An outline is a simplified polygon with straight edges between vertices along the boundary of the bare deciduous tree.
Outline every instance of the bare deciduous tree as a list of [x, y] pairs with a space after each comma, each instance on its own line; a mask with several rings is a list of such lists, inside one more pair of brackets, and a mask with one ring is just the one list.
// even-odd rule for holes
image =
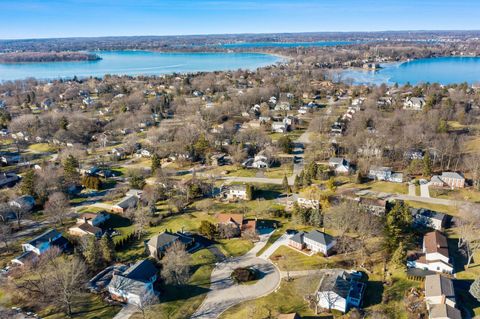
[[55, 223], [60, 223], [58, 224], [63, 225], [64, 220], [66, 219], [70, 211], [70, 207], [69, 202], [67, 198], [64, 193], [60, 192], [55, 192], [49, 196], [47, 201], [45, 204], [45, 212], [48, 216], [51, 221]]
[[190, 265], [190, 261], [191, 257], [186, 250], [184, 245], [176, 241], [172, 246], [168, 248], [166, 252], [161, 261], [162, 267], [161, 275], [166, 282], [170, 284], [183, 285], [188, 281], [189, 275]]

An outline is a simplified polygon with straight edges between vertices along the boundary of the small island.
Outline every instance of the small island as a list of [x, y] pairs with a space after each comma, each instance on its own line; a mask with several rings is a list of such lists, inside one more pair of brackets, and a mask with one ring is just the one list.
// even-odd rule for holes
[[69, 62], [90, 61], [94, 61], [101, 60], [101, 57], [95, 54], [88, 53], [82, 52], [20, 52], [8, 53], [0, 54], [0, 63], [25, 63], [48, 62]]

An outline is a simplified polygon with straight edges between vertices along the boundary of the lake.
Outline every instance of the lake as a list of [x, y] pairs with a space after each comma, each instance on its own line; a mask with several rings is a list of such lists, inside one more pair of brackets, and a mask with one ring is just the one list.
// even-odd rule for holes
[[352, 79], [354, 84], [376, 84], [378, 85], [383, 83], [391, 85], [397, 83], [402, 85], [407, 83], [414, 84], [429, 82], [434, 84], [434, 82], [446, 85], [466, 82], [471, 84], [480, 82], [480, 57], [442, 57], [440, 58], [434, 58], [420, 59], [402, 63], [386, 64], [382, 64], [383, 69], [376, 71], [352, 70], [347, 70], [340, 73], [342, 80], [349, 78]]
[[275, 47], [291, 48], [294, 47], [324, 47], [345, 45], [356, 44], [361, 43], [356, 41], [320, 41], [318, 42], [247, 42], [229, 43], [220, 45], [221, 47], [228, 48], [254, 48]]
[[278, 56], [258, 53], [166, 53], [143, 51], [101, 51], [95, 53], [100, 56], [103, 60], [95, 61], [67, 62], [24, 63], [6, 64], [0, 64], [0, 81], [16, 80], [31, 77], [42, 79], [50, 79], [80, 77], [101, 77], [106, 74], [119, 75], [155, 75], [207, 71], [215, 71], [245, 69], [251, 70], [282, 61]]

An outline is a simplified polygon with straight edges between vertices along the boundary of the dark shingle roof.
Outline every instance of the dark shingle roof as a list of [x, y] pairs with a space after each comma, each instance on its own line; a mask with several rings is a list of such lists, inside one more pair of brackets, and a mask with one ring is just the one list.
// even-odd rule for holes
[[122, 275], [130, 279], [146, 282], [157, 273], [157, 269], [153, 263], [153, 262], [147, 259], [146, 259], [139, 261], [126, 270]]
[[304, 237], [316, 242], [320, 243], [324, 245], [328, 245], [335, 240], [334, 239], [332, 236], [331, 236], [325, 233], [321, 232], [317, 230], [313, 230], [305, 234]]
[[45, 242], [50, 242], [48, 241], [52, 240], [60, 234], [57, 230], [53, 229], [51, 229], [38, 236], [29, 241], [28, 244], [32, 245], [32, 246], [36, 247], [41, 244]]

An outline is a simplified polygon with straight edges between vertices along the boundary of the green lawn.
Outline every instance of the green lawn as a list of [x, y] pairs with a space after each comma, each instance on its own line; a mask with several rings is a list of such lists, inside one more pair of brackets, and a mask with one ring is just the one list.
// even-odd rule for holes
[[247, 240], [239, 238], [234, 238], [230, 239], [222, 239], [217, 241], [219, 242], [217, 245], [222, 252], [227, 256], [234, 257], [243, 255], [253, 248], [253, 243], [249, 240]]
[[293, 248], [285, 246], [281, 246], [274, 252], [270, 258], [280, 269], [285, 271], [287, 270], [291, 271], [302, 270], [311, 270], [323, 268], [332, 268], [335, 264], [337, 262], [341, 260], [338, 256], [334, 256], [326, 258], [321, 256], [317, 254], [310, 256], [308, 256], [298, 251]]
[[440, 189], [430, 188], [430, 193], [431, 197], [447, 199], [464, 201], [468, 201], [478, 203], [480, 202], [480, 192], [472, 188], [457, 189], [453, 190], [449, 189]]
[[47, 143], [37, 143], [28, 146], [28, 150], [33, 152], [40, 153], [44, 153], [51, 152], [55, 151], [55, 147], [54, 147]]
[[253, 300], [242, 303], [231, 308], [221, 315], [220, 318], [225, 319], [260, 319], [267, 318], [270, 310], [273, 313], [287, 313], [296, 312], [303, 316], [313, 316], [314, 312], [310, 309], [304, 300], [304, 296], [314, 292], [319, 283], [320, 277], [319, 275], [297, 278], [290, 282], [282, 281], [280, 288], [276, 291], [266, 296]]
[[398, 183], [379, 181], [374, 181], [361, 185], [364, 185], [370, 189], [370, 190], [378, 192], [392, 193], [403, 194], [407, 194], [408, 192], [408, 185], [404, 183]]
[[433, 204], [421, 202], [413, 201], [406, 201], [407, 204], [411, 207], [418, 208], [422, 208], [429, 209], [435, 211], [446, 213], [446, 214], [454, 216], [458, 214], [458, 209], [452, 206], [449, 206], [437, 204]]
[[[121, 307], [115, 306], [111, 306], [103, 302], [100, 296], [88, 293], [84, 293], [78, 300], [75, 304], [73, 308], [73, 315], [69, 318], [94, 319], [110, 319], [114, 317], [119, 311]], [[56, 319], [67, 318], [63, 312], [58, 312], [58, 309], [52, 307], [43, 309], [39, 314], [42, 318], [49, 319]]]

